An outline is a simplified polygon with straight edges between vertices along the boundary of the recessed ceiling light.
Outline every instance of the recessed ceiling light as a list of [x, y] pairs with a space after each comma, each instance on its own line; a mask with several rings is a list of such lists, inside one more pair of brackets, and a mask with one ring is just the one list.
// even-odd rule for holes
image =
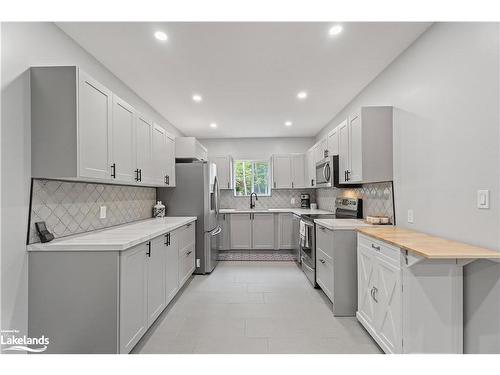
[[156, 31], [154, 34], [155, 38], [160, 41], [167, 41], [168, 37], [166, 33], [162, 31]]
[[210, 127], [213, 128], [217, 128], [217, 124], [215, 123], [210, 123]]
[[332, 26], [329, 30], [329, 35], [331, 36], [335, 36], [341, 33], [343, 29], [344, 28], [340, 25], [334, 25], [336, 26]]
[[302, 99], [308, 98], [306, 97], [308, 96], [307, 92], [303, 91], [302, 91], [297, 94], [297, 98]]
[[192, 97], [193, 101], [197, 102], [201, 102], [202, 100], [202, 99], [201, 95], [195, 94]]
[[292, 124], [292, 122], [290, 121], [286, 121], [285, 124], [285, 126], [290, 127]]

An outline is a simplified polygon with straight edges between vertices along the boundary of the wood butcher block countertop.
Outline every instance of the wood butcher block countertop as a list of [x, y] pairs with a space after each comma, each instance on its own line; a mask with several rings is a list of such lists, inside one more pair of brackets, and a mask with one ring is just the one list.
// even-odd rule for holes
[[367, 227], [357, 228], [358, 232], [390, 244], [417, 254], [425, 258], [432, 259], [500, 259], [500, 252], [445, 239], [406, 229], [392, 226], [388, 227]]

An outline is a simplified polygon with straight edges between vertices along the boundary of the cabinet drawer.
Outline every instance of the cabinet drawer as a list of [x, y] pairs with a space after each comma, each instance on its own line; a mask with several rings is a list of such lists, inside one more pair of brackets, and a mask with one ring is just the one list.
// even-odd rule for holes
[[179, 251], [183, 251], [186, 247], [195, 243], [195, 223], [191, 222], [178, 229], [179, 233], [178, 232], [178, 237]]
[[316, 270], [316, 281], [321, 288], [333, 303], [334, 278], [333, 261], [329, 256], [319, 249], [317, 249]]
[[327, 228], [317, 224], [316, 227], [316, 247], [319, 247], [324, 252], [331, 258], [333, 258], [333, 232]]
[[362, 234], [358, 234], [358, 245], [370, 249], [375, 252], [384, 256], [399, 266], [400, 260], [401, 252], [399, 248], [388, 244], [384, 242]]

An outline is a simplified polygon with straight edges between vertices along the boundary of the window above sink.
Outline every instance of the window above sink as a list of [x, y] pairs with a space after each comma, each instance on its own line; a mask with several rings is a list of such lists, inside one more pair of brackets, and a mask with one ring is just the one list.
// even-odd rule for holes
[[234, 164], [234, 174], [233, 172], [234, 180], [234, 196], [239, 197], [249, 196], [251, 193], [255, 193], [260, 196], [271, 196], [270, 181], [271, 172], [270, 169], [270, 160], [235, 160]]

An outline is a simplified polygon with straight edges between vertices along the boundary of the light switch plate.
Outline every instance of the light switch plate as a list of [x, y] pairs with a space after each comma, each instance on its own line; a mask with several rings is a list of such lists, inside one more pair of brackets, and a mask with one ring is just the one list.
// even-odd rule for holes
[[407, 214], [407, 219], [408, 223], [414, 223], [414, 213], [413, 209], [408, 209]]
[[107, 207], [105, 206], [100, 206], [100, 219], [105, 219], [106, 217], [107, 211]]
[[488, 209], [489, 207], [489, 190], [478, 190], [477, 193], [477, 208], [482, 209]]

